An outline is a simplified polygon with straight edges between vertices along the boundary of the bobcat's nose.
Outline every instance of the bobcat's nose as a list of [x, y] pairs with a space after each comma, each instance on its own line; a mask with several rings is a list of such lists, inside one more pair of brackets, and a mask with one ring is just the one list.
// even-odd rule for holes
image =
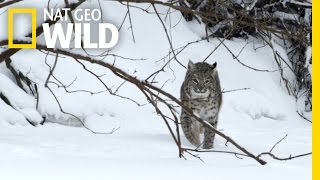
[[198, 92], [203, 93], [204, 93], [208, 90], [203, 87], [198, 87]]

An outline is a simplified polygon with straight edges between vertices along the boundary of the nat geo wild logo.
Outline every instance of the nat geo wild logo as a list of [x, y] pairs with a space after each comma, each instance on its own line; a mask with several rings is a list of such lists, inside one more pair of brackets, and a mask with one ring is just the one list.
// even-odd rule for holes
[[[44, 37], [47, 48], [56, 48], [58, 41], [61, 48], [70, 48], [72, 44], [74, 48], [110, 48], [114, 47], [117, 43], [119, 38], [119, 32], [116, 26], [110, 23], [102, 23], [101, 19], [102, 14], [99, 9], [77, 9], [72, 13], [73, 17], [75, 23], [67, 23], [69, 19], [67, 14], [71, 12], [70, 8], [61, 8], [56, 10], [52, 9], [43, 9], [43, 22], [47, 20], [54, 21], [59, 21], [52, 26], [54, 27], [50, 27], [49, 23], [44, 23], [42, 25]], [[8, 8], [8, 48], [36, 48], [37, 39], [37, 8]], [[32, 31], [31, 43], [25, 44], [14, 44], [14, 24], [15, 14], [31, 14], [31, 33]], [[96, 42], [92, 42], [92, 36], [96, 36], [97, 34]], [[98, 33], [93, 33], [91, 29], [98, 30]], [[98, 26], [98, 28], [91, 27], [93, 24]]]

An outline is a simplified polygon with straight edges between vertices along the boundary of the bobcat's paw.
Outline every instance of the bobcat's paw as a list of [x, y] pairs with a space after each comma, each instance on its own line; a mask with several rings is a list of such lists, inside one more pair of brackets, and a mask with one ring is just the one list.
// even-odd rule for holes
[[213, 143], [211, 144], [206, 144], [206, 142], [203, 146], [203, 149], [213, 149]]

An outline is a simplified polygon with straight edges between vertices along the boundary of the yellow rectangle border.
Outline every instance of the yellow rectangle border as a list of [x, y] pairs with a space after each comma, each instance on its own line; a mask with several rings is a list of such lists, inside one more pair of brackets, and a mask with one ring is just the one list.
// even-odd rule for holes
[[[36, 8], [9, 8], [8, 11], [8, 47], [11, 48], [36, 48]], [[13, 25], [14, 20], [13, 16], [17, 13], [22, 14], [31, 14], [32, 18], [31, 22], [32, 30], [32, 39], [31, 44], [14, 44], [13, 41]]]
[[320, 74], [319, 70], [320, 50], [320, 28], [319, 21], [315, 20], [320, 18], [320, 12], [317, 10], [320, 10], [320, 3], [318, 0], [314, 0], [313, 2], [312, 0], [312, 65], [313, 63], [312, 70], [312, 93], [313, 91], [312, 98], [313, 107], [312, 110], [312, 158], [312, 174], [313, 180], [316, 180], [320, 178], [319, 161], [319, 139], [320, 135], [319, 130], [320, 132], [319, 121], [320, 113], [319, 108], [319, 104], [320, 100], [319, 96], [320, 88], [319, 82]]

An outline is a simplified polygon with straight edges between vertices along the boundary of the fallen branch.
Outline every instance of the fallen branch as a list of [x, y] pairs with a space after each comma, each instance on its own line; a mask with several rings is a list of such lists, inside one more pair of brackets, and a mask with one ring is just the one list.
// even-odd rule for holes
[[271, 156], [272, 158], [277, 160], [282, 161], [290, 160], [306, 156], [312, 155], [312, 152], [301, 154], [293, 156], [291, 154], [289, 157], [283, 158], [278, 157], [273, 154], [269, 152], [265, 152], [260, 154], [257, 156], [259, 158], [265, 155]]

